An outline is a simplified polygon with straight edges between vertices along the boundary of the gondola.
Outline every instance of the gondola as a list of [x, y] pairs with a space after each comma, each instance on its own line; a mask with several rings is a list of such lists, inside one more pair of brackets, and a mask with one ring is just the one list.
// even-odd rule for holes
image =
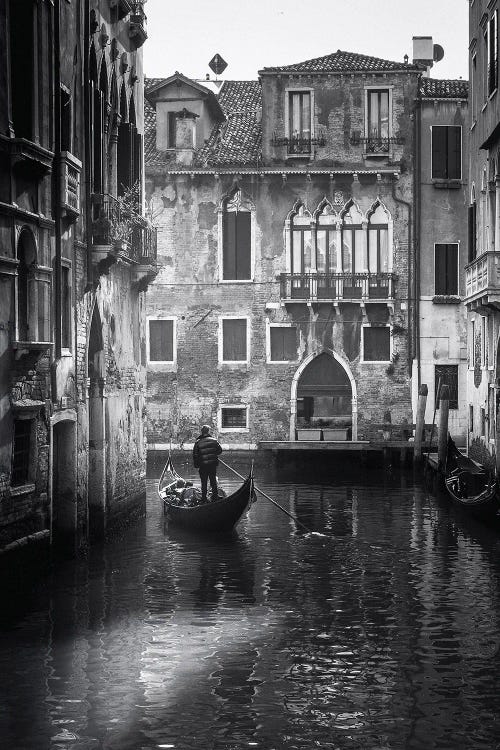
[[496, 517], [500, 508], [498, 483], [495, 477], [490, 477], [484, 468], [480, 466], [459, 451], [451, 437], [449, 437], [444, 482], [446, 491], [453, 504], [481, 519], [492, 519]]
[[193, 487], [193, 483], [185, 480], [175, 471], [170, 453], [158, 483], [158, 494], [163, 503], [164, 512], [169, 522], [177, 526], [199, 532], [226, 532], [232, 530], [246, 513], [256, 499], [253, 476], [253, 466], [248, 476], [237, 490], [226, 497], [224, 491], [219, 487], [219, 498], [213, 502], [210, 498], [210, 492], [208, 502], [191, 504], [193, 499], [196, 503], [196, 495], [200, 495], [199, 491]]

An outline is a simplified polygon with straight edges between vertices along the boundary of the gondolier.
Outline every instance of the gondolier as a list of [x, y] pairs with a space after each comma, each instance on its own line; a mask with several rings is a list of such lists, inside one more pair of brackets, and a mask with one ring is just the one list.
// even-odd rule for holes
[[194, 466], [198, 468], [201, 482], [202, 502], [205, 502], [207, 498], [207, 488], [208, 480], [210, 480], [212, 495], [212, 501], [216, 500], [218, 496], [216, 471], [217, 473], [218, 457], [222, 452], [222, 448], [218, 441], [210, 435], [211, 429], [209, 425], [202, 425], [201, 432], [194, 445], [193, 450], [193, 458]]

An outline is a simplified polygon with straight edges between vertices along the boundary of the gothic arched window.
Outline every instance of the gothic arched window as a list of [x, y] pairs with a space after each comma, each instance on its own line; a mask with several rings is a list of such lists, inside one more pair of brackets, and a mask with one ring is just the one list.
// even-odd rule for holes
[[338, 254], [337, 241], [337, 219], [332, 207], [329, 202], [325, 201], [320, 207], [316, 217], [316, 268], [318, 273], [336, 273], [338, 264], [337, 252]]
[[389, 271], [389, 243], [388, 220], [388, 214], [379, 202], [369, 216], [368, 233], [368, 269], [370, 273], [385, 273]]
[[347, 206], [345, 211], [342, 216], [341, 234], [342, 240], [342, 269], [343, 273], [359, 273], [367, 270], [367, 251], [365, 230], [363, 226], [363, 217], [355, 203], [351, 202]]
[[312, 243], [311, 216], [303, 204], [299, 204], [291, 217], [290, 222], [291, 256], [291, 270], [292, 274], [307, 274], [311, 272], [312, 264]]

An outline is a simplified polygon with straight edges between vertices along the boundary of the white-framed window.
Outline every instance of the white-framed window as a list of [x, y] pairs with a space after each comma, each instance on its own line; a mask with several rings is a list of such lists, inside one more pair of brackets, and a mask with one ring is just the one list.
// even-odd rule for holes
[[447, 125], [439, 125], [437, 126], [431, 126], [431, 179], [437, 179], [460, 180], [462, 177], [462, 130], [461, 126]]
[[219, 364], [247, 364], [249, 361], [249, 321], [248, 317], [224, 316], [219, 319]]
[[287, 145], [287, 152], [289, 156], [308, 156], [312, 154], [312, 140], [314, 137], [314, 89], [309, 89], [287, 88], [285, 91], [285, 114]]
[[219, 407], [218, 418], [218, 431], [222, 433], [233, 432], [248, 432], [249, 426], [249, 409], [248, 405], [240, 404], [224, 404]]
[[392, 87], [365, 86], [365, 153], [375, 156], [386, 156], [390, 151], [391, 138], [393, 137], [392, 116]]
[[297, 326], [292, 323], [268, 323], [266, 331], [266, 341], [267, 363], [285, 363], [298, 361], [298, 351]]
[[458, 251], [459, 247], [458, 243], [434, 243], [434, 295], [458, 296]]
[[365, 363], [389, 363], [392, 359], [392, 333], [390, 325], [378, 325], [364, 324], [361, 329], [361, 361]]
[[170, 317], [161, 318], [155, 317], [148, 317], [147, 322], [147, 358], [148, 364], [174, 367], [176, 364], [177, 333], [176, 328], [176, 317]]

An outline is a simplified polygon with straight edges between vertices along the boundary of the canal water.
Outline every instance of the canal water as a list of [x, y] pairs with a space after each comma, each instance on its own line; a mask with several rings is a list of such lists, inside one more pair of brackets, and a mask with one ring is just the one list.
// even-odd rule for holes
[[[223, 538], [197, 538], [166, 528], [152, 479], [148, 483], [148, 514], [118, 538], [92, 550], [86, 560], [60, 563], [36, 576], [29, 585], [21, 578], [3, 592], [0, 634], [0, 747], [12, 750], [153, 750], [158, 748], [215, 750], [336, 748], [354, 750], [446, 749], [487, 750], [500, 747], [500, 530], [469, 521], [429, 495], [407, 475], [371, 471], [367, 479], [356, 469], [332, 464], [330, 469], [257, 466], [258, 485], [317, 534], [308, 533], [262, 497], [234, 534]], [[220, 478], [227, 489], [238, 486], [223, 469]], [[194, 479], [193, 470], [186, 466], [181, 472]]]

